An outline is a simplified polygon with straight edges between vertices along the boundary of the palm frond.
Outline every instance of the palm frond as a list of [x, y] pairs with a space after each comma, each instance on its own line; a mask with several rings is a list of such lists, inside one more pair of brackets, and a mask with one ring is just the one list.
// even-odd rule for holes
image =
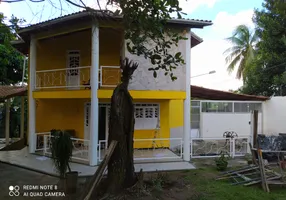
[[231, 63], [235, 57], [236, 57], [241, 54], [242, 51], [239, 49], [238, 50], [231, 52], [225, 59], [226, 64]]
[[237, 64], [239, 64], [239, 62], [240, 62], [242, 58], [240, 57], [242, 57], [241, 54], [239, 54], [233, 59], [232, 60], [229, 65], [228, 64], [227, 70], [229, 74], [233, 72]]
[[239, 46], [243, 46], [244, 44], [244, 43], [241, 39], [234, 36], [230, 37], [229, 37], [225, 39], [227, 41], [234, 45]]
[[223, 54], [230, 54], [238, 50], [242, 50], [240, 46], [235, 46], [231, 47], [224, 51]]
[[236, 77], [237, 79], [241, 79], [241, 78], [243, 74], [244, 69], [245, 71], [245, 60], [243, 57], [243, 60], [242, 58], [240, 62], [237, 70]]

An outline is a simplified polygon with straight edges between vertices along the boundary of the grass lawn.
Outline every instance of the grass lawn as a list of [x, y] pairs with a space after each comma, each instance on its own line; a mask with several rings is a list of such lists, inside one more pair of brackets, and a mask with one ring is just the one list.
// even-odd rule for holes
[[186, 197], [185, 199], [204, 200], [263, 200], [286, 200], [286, 189], [280, 186], [276, 187], [270, 187], [271, 193], [265, 193], [260, 186], [260, 184], [256, 186], [230, 186], [229, 182], [223, 181], [215, 181], [214, 179], [217, 173], [215, 170], [209, 169], [198, 169], [187, 172], [185, 178], [187, 182], [189, 182], [194, 191], [194, 192], [198, 193], [194, 196], [189, 198]]
[[260, 184], [256, 186], [232, 186], [226, 181], [216, 181], [215, 178], [219, 173], [213, 168], [209, 167], [207, 168], [202, 168], [194, 170], [171, 172], [162, 172], [150, 174], [146, 172], [144, 180], [145, 185], [144, 192], [137, 190], [133, 192], [133, 195], [129, 195], [119, 199], [135, 200], [133, 199], [148, 200], [153, 200], [157, 199], [168, 200], [286, 200], [286, 189], [280, 186], [270, 187], [271, 193], [265, 193], [260, 186]]

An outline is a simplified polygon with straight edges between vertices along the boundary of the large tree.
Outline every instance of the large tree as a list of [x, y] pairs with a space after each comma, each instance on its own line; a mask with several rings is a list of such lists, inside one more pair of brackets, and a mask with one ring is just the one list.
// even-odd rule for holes
[[272, 0], [264, 0], [263, 9], [255, 11], [254, 20], [259, 38], [261, 38], [257, 46], [257, 55], [254, 62], [252, 63], [250, 68], [246, 70], [245, 77], [245, 81], [244, 85], [241, 89], [242, 92], [250, 94], [263, 95], [269, 95], [267, 96], [276, 95], [286, 95], [286, 82], [285, 78], [286, 64], [286, 45], [285, 41], [286, 27], [286, 21], [285, 6], [286, 4], [280, 1]]
[[256, 32], [254, 31], [252, 32], [250, 28], [245, 25], [240, 25], [235, 28], [235, 29], [232, 36], [226, 39], [227, 41], [231, 43], [232, 46], [225, 51], [224, 54], [228, 54], [225, 60], [228, 65], [227, 69], [230, 73], [234, 71], [237, 66], [237, 70], [236, 77], [239, 79], [244, 78], [244, 73], [246, 68], [249, 66], [253, 59], [255, 54], [254, 49], [256, 43], [258, 38]]

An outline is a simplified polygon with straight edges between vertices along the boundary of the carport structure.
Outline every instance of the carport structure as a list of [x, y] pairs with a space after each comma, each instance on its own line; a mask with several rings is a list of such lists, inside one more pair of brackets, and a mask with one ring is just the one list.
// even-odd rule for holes
[[11, 99], [18, 96], [21, 96], [21, 115], [20, 134], [20, 139], [24, 138], [24, 118], [25, 112], [24, 108], [25, 102], [25, 97], [27, 94], [27, 87], [23, 86], [0, 86], [0, 103], [4, 103], [6, 104], [5, 125], [5, 142], [6, 146], [9, 144], [10, 140], [10, 111]]
[[[258, 119], [257, 123], [258, 134], [263, 133], [263, 103], [271, 98], [263, 96], [259, 96], [239, 94], [231, 92], [222, 91], [195, 86], [191, 86], [191, 95], [192, 99], [191, 104], [191, 134], [190, 136], [192, 149], [191, 153], [193, 158], [198, 157], [204, 157], [209, 156], [214, 157], [218, 156], [221, 151], [224, 150], [228, 152], [233, 156], [241, 156], [248, 152], [248, 142], [252, 142], [253, 128], [253, 111], [258, 110]], [[229, 138], [230, 134], [233, 138]]]

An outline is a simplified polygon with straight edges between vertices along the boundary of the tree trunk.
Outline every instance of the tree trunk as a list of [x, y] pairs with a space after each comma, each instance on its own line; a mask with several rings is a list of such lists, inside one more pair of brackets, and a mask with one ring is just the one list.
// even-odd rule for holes
[[127, 58], [121, 63], [122, 74], [121, 83], [116, 87], [113, 93], [111, 100], [111, 107], [109, 121], [109, 139], [108, 137], [109, 145], [112, 140], [118, 141], [117, 146], [108, 164], [108, 179], [109, 185], [108, 192], [113, 194], [119, 192], [121, 189], [132, 186], [136, 182], [136, 178], [134, 170], [133, 153], [133, 146], [134, 124], [135, 123], [134, 116], [134, 109], [133, 100], [128, 90], [128, 85], [132, 75], [138, 66], [138, 64], [130, 62]]

